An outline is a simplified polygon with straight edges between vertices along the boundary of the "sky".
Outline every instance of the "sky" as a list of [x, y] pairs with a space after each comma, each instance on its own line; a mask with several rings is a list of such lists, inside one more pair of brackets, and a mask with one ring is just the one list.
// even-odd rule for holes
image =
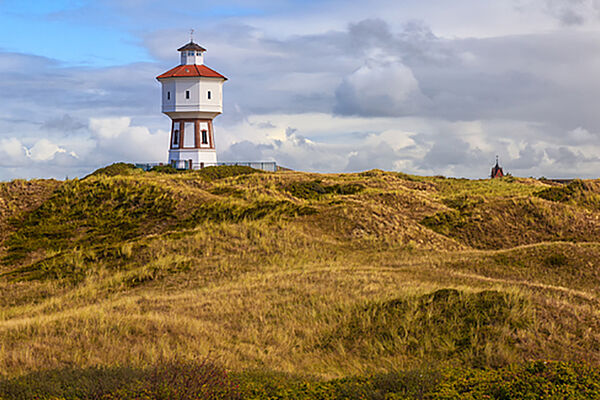
[[245, 0], [182, 0], [171, 2], [152, 0], [0, 0], [0, 180], [81, 177], [100, 167], [116, 162], [163, 162], [167, 161], [170, 121], [160, 110], [160, 85], [155, 77], [180, 63], [176, 49], [189, 41], [189, 29], [194, 29], [194, 40], [207, 49], [204, 63], [228, 77], [224, 90], [224, 113], [214, 120], [218, 161], [272, 161], [295, 170], [319, 172], [354, 172], [377, 168], [421, 175], [439, 175], [477, 179], [487, 177], [497, 154], [505, 171], [517, 176], [559, 178], [597, 178], [600, 173], [600, 0], [369, 0]]

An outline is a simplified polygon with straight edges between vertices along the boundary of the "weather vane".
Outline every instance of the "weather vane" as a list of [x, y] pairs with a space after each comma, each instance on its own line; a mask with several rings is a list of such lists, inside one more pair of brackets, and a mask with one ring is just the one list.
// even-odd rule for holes
[[190, 41], [194, 42], [193, 41], [193, 39], [194, 29], [190, 29]]

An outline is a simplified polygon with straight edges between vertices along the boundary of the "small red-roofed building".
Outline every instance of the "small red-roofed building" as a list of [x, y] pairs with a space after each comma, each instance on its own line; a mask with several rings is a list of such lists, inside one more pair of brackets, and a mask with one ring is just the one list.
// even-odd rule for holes
[[227, 78], [204, 64], [205, 48], [191, 41], [178, 49], [180, 53], [180, 64], [155, 78], [162, 84], [162, 112], [172, 119], [169, 154], [169, 164], [180, 169], [195, 169], [217, 164], [213, 125], [213, 119], [223, 112], [223, 85]]
[[498, 156], [496, 156], [496, 163], [494, 167], [492, 168], [491, 173], [491, 177], [492, 179], [496, 178], [500, 178], [504, 176], [504, 174], [503, 170], [499, 165]]

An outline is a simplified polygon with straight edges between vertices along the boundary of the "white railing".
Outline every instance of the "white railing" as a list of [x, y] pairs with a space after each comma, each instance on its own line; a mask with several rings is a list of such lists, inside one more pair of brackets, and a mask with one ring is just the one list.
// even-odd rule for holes
[[213, 166], [246, 166], [264, 171], [275, 172], [277, 171], [277, 166], [276, 162], [257, 161], [247, 162], [228, 162], [206, 163], [194, 163], [189, 160], [174, 160], [171, 164], [165, 163], [136, 163], [135, 166], [144, 170], [148, 171], [154, 167], [159, 166], [165, 166], [170, 165], [179, 170], [200, 169]]

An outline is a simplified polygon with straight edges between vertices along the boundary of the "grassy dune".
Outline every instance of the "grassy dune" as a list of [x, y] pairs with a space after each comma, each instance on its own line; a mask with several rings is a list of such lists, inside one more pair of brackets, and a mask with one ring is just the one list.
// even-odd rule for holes
[[[513, 371], [539, 359], [559, 361], [570, 368], [600, 368], [600, 182], [576, 181], [567, 186], [514, 177], [476, 181], [414, 176], [376, 170], [355, 174], [264, 173], [241, 167], [208, 168], [198, 172], [174, 173], [167, 169], [146, 173], [116, 164], [80, 180], [0, 183], [0, 378], [0, 397], [29, 379], [58, 371], [115, 371], [129, 375], [171, 362], [186, 363], [204, 359], [255, 383], [266, 373], [272, 386], [276, 376], [334, 382], [352, 377], [380, 376], [399, 371], [432, 370]], [[403, 371], [404, 387], [420, 386]]]

